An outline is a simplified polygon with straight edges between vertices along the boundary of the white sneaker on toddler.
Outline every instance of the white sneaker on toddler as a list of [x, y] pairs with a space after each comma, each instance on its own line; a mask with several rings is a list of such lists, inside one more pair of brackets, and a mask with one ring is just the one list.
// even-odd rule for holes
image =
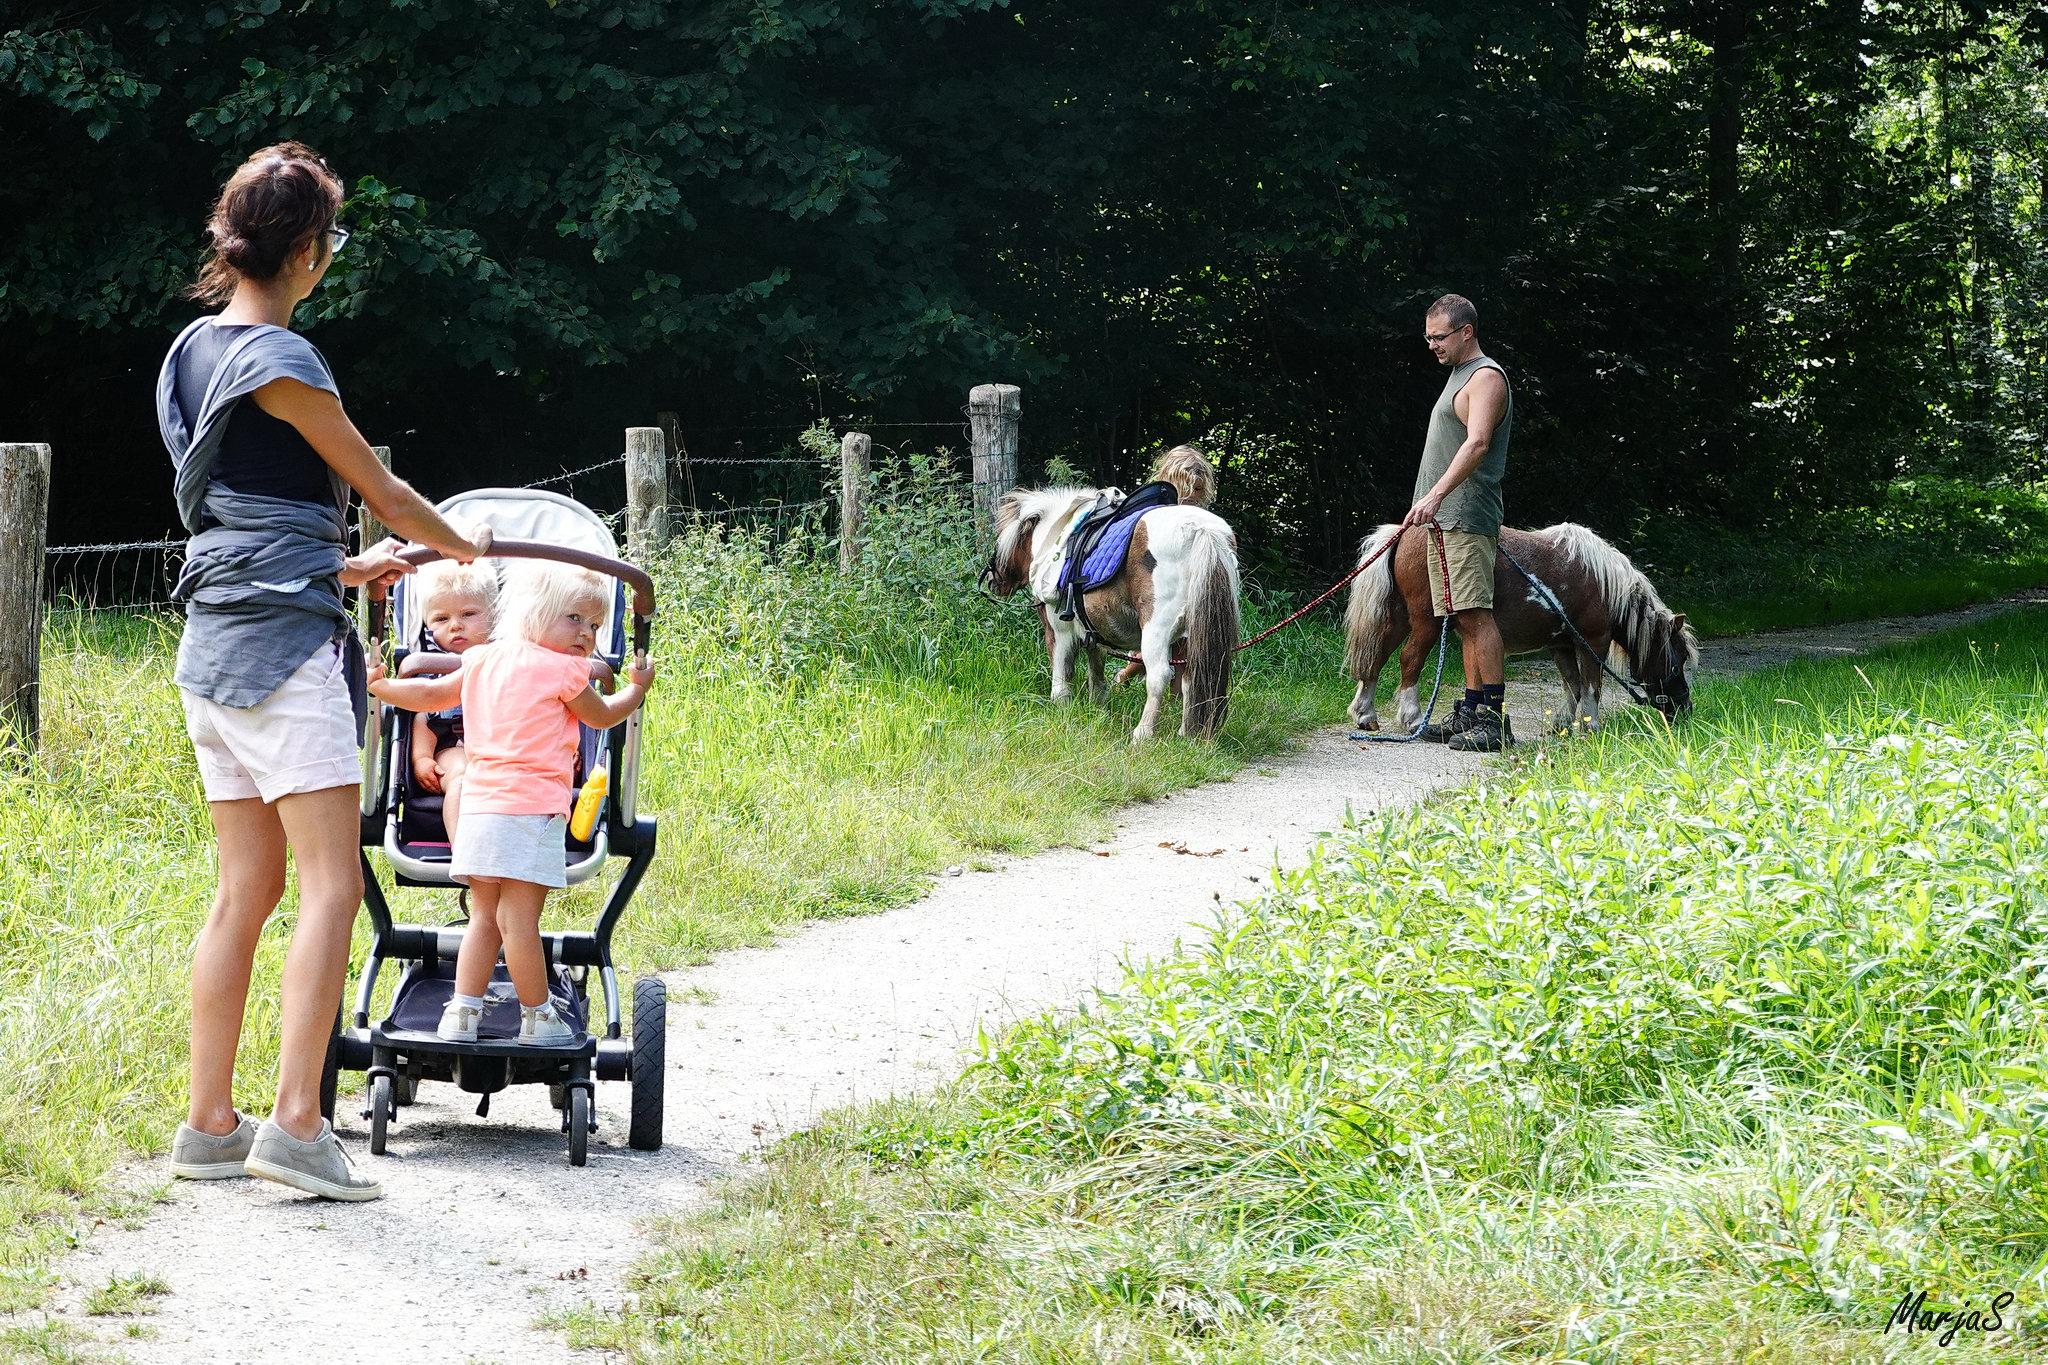
[[552, 1000], [536, 1007], [521, 1006], [521, 1025], [517, 1040], [519, 1044], [552, 1046], [571, 1042], [576, 1036], [575, 1032], [559, 1015]]
[[441, 1040], [469, 1043], [478, 1042], [478, 1032], [482, 1014], [481, 1009], [458, 1000], [451, 1000], [445, 1007], [436, 1031]]

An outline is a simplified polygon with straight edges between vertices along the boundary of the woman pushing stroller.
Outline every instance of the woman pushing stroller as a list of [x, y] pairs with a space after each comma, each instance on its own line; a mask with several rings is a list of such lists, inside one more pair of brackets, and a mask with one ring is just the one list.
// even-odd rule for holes
[[[157, 384], [159, 426], [173, 463], [177, 509], [192, 538], [174, 595], [188, 610], [175, 673], [218, 841], [219, 889], [194, 949], [190, 1112], [172, 1142], [171, 1171], [182, 1178], [215, 1179], [254, 1174], [330, 1199], [376, 1199], [380, 1185], [352, 1169], [321, 1110], [320, 1087], [361, 897], [358, 741], [366, 708], [363, 659], [342, 591], [411, 571], [390, 542], [352, 557], [345, 550], [347, 493], [352, 487], [384, 524], [461, 562], [487, 553], [488, 530], [464, 536], [381, 464], [343, 409], [334, 375], [315, 346], [289, 329], [295, 307], [316, 288], [348, 237], [335, 220], [344, 195], [340, 181], [312, 149], [290, 142], [258, 150], [226, 182], [207, 225], [212, 251], [193, 294], [226, 308], [187, 327], [170, 348]], [[288, 848], [299, 877], [298, 913], [281, 985], [277, 1096], [272, 1115], [260, 1127], [233, 1107], [233, 1074], [259, 935], [286, 887]]]
[[601, 730], [620, 724], [639, 707], [654, 676], [654, 664], [643, 656], [632, 664], [627, 685], [608, 698], [593, 689], [589, 665], [607, 616], [608, 583], [595, 573], [551, 564], [513, 564], [490, 642], [467, 647], [460, 671], [431, 678], [386, 679], [381, 663], [371, 666], [369, 689], [379, 699], [422, 716], [460, 705], [466, 751], [459, 820], [452, 832], [451, 877], [471, 887], [471, 918], [456, 960], [455, 988], [437, 1029], [441, 1039], [476, 1042], [488, 984], [501, 949], [521, 1005], [520, 1043], [548, 1046], [570, 1042], [575, 1035], [551, 1002], [539, 921], [548, 890], [566, 886], [566, 832], [582, 723]]

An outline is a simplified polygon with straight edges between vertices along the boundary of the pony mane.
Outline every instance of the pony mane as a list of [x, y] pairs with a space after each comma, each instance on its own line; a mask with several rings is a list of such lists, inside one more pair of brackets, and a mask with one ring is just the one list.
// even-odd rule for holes
[[1013, 563], [1020, 537], [1026, 525], [1041, 525], [1064, 510], [1076, 499], [1094, 497], [1098, 490], [1066, 485], [1038, 489], [1014, 488], [998, 499], [995, 515], [996, 540], [991, 563]]
[[1690, 626], [1677, 621], [1647, 577], [1636, 568], [1628, 557], [1587, 527], [1565, 521], [1535, 533], [1550, 538], [1563, 554], [1579, 563], [1593, 579], [1607, 607], [1614, 635], [1628, 656], [1632, 673], [1639, 681], [1661, 678], [1674, 652], [1688, 678], [1698, 661], [1697, 639]]

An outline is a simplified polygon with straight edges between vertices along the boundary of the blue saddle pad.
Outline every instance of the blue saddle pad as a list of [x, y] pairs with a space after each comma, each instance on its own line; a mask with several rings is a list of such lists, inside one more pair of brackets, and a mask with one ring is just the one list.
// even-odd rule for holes
[[1114, 581], [1121, 572], [1130, 541], [1138, 523], [1138, 516], [1116, 517], [1112, 514], [1113, 520], [1106, 526], [1101, 537], [1081, 562], [1078, 572], [1078, 588], [1082, 592], [1094, 591]]
[[1119, 577], [1138, 521], [1146, 512], [1179, 503], [1177, 491], [1169, 484], [1158, 482], [1142, 486], [1115, 506], [1092, 511], [1072, 533], [1071, 550], [1062, 576], [1061, 589], [1069, 601], [1109, 585]]

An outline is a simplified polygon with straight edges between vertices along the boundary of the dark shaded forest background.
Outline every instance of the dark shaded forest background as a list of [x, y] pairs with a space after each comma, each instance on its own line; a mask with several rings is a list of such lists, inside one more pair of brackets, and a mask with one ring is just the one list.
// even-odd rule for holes
[[[184, 299], [211, 193], [247, 151], [288, 136], [320, 148], [350, 185], [350, 245], [301, 321], [334, 364], [355, 420], [426, 493], [536, 477], [615, 456], [623, 429], [674, 411], [694, 455], [773, 454], [820, 414], [843, 425], [955, 421], [971, 383], [1023, 384], [1026, 473], [1058, 455], [1103, 481], [1131, 482], [1160, 442], [1205, 441], [1224, 465], [1225, 504], [1259, 564], [1324, 572], [1369, 525], [1404, 509], [1437, 370], [1418, 339], [1425, 302], [1452, 289], [1477, 301], [1483, 342], [1511, 371], [1519, 403], [1507, 505], [1516, 523], [1577, 519], [1625, 539], [1659, 517], [1764, 527], [1871, 500], [1891, 480], [1933, 474], [1985, 483], [2041, 478], [2048, 353], [2048, 82], [2043, 10], [1961, 0], [1444, 0], [1430, 4], [974, 0], [587, 3], [583, 0], [218, 0], [217, 4], [79, 3], [0, 5], [0, 437], [56, 446], [55, 539], [158, 534], [174, 522], [150, 402], [163, 346], [198, 309]], [[915, 442], [963, 444], [942, 425]]]

